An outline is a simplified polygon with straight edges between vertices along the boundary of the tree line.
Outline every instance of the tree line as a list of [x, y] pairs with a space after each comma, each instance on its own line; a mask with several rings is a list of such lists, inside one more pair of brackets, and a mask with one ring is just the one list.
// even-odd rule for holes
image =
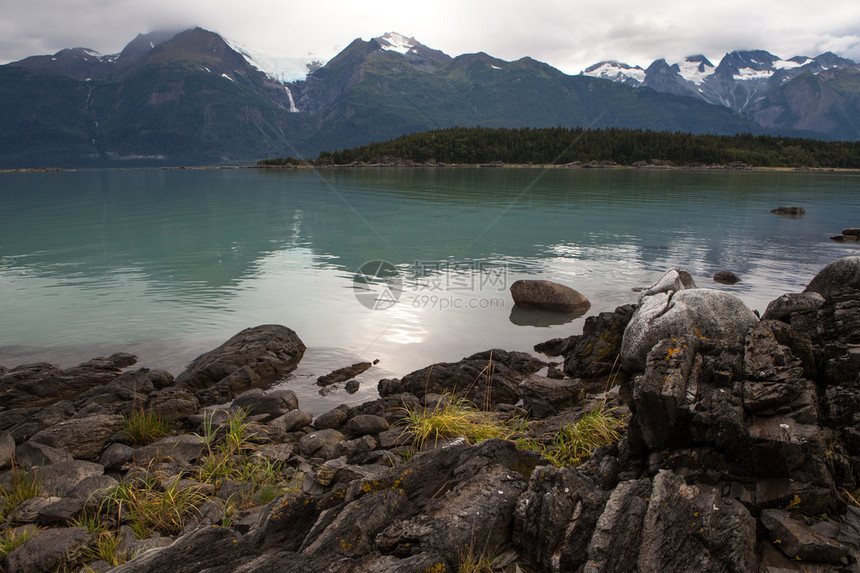
[[493, 163], [520, 164], [548, 164], [563, 165], [572, 163], [609, 162], [626, 166], [654, 164], [665, 164], [682, 166], [743, 164], [762, 167], [860, 168], [860, 142], [846, 142], [745, 134], [727, 136], [612, 128], [604, 129], [561, 128], [501, 128], [459, 127], [411, 134], [392, 140], [336, 151], [323, 151], [314, 161], [290, 157], [261, 160], [257, 164], [262, 166], [315, 165], [346, 165], [358, 163], [389, 163], [396, 160], [418, 163], [477, 164]]

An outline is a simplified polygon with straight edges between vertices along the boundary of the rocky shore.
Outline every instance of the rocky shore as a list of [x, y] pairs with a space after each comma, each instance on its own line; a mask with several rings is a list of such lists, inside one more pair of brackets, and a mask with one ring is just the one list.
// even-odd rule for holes
[[[697, 288], [684, 271], [670, 270], [634, 304], [586, 318], [582, 334], [537, 345], [547, 359], [496, 349], [379, 382], [379, 398], [355, 407], [341, 406], [312, 419], [290, 390], [266, 390], [297, 366], [306, 348], [296, 333], [283, 326], [269, 325], [248, 329], [193, 361], [181, 375], [133, 367], [136, 357], [120, 353], [63, 370], [43, 362], [0, 370], [0, 549], [3, 571], [230, 572], [655, 571], [858, 571], [860, 551], [860, 256], [834, 261], [813, 278], [804, 292], [781, 295], [760, 317], [724, 291]], [[479, 421], [472, 426], [507, 428], [506, 434], [486, 439], [436, 426], [421, 435], [421, 425], [442, 415]], [[585, 427], [597, 418], [613, 426], [603, 434]]]

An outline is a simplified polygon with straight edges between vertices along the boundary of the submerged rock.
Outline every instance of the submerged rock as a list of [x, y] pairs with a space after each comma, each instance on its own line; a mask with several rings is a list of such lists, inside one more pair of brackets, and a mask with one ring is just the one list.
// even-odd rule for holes
[[337, 383], [347, 381], [364, 372], [373, 366], [371, 362], [360, 362], [347, 367], [341, 368], [334, 371], [317, 379], [317, 384], [321, 386], [326, 386]]
[[805, 215], [805, 208], [797, 206], [784, 206], [773, 209], [769, 212], [782, 216], [794, 217], [799, 218]]
[[722, 284], [731, 285], [735, 284], [741, 280], [735, 273], [727, 270], [717, 271], [713, 276], [714, 281]]

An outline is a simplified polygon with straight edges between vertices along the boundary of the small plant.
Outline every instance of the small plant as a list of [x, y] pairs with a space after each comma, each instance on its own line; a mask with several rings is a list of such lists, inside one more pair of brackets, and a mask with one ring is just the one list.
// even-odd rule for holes
[[405, 420], [406, 427], [403, 433], [412, 437], [413, 445], [419, 449], [437, 440], [450, 438], [461, 437], [472, 443], [494, 438], [508, 439], [524, 429], [524, 423], [518, 418], [502, 421], [497, 414], [479, 410], [465, 399], [447, 396], [447, 400], [440, 400], [436, 408], [431, 410], [407, 408]]
[[0, 559], [4, 558], [10, 553], [34, 535], [37, 530], [35, 527], [24, 527], [6, 530], [0, 537]]
[[8, 488], [0, 487], [0, 518], [4, 519], [12, 515], [16, 508], [24, 501], [39, 496], [39, 484], [37, 478], [29, 472], [23, 472], [14, 464], [11, 471], [12, 478], [11, 483]]
[[122, 429], [131, 443], [141, 445], [150, 443], [171, 432], [174, 426], [158, 414], [148, 410], [144, 410], [140, 405], [131, 410], [131, 412], [123, 418], [122, 425]]

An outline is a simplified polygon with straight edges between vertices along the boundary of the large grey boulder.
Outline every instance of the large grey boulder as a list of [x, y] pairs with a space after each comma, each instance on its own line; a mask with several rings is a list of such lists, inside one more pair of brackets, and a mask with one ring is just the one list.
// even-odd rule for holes
[[287, 327], [278, 325], [265, 325], [245, 329], [217, 348], [195, 359], [183, 373], [176, 377], [175, 385], [195, 393], [203, 406], [229, 401], [240, 393], [251, 388], [268, 386], [296, 368], [306, 348], [295, 332]]
[[758, 318], [739, 298], [725, 292], [711, 289], [691, 289], [678, 292], [659, 293], [644, 298], [625, 329], [621, 349], [621, 366], [628, 372], [637, 372], [645, 367], [647, 354], [661, 339], [691, 336], [719, 339], [731, 339], [743, 336], [749, 327], [758, 322]]
[[510, 286], [511, 295], [516, 305], [526, 308], [532, 308], [562, 312], [570, 312], [585, 311], [590, 307], [590, 303], [586, 297], [572, 288], [551, 281], [539, 280], [518, 280]]
[[850, 289], [860, 289], [860, 256], [854, 255], [841, 258], [825, 266], [810, 282], [804, 291], [805, 293], [812, 292], [818, 293], [826, 299], [839, 292]]

